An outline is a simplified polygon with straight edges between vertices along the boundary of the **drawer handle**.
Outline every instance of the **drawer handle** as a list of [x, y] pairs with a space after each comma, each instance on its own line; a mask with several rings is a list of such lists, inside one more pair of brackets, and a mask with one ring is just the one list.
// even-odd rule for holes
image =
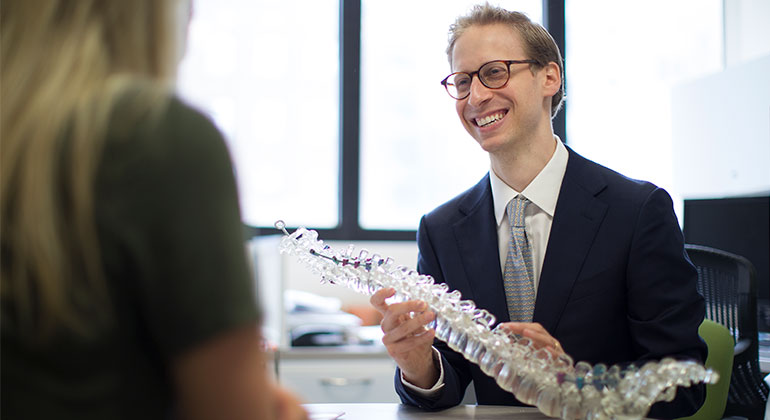
[[367, 386], [371, 384], [373, 379], [369, 378], [364, 378], [356, 379], [337, 377], [330, 377], [328, 378], [321, 378], [320, 381], [321, 385], [329, 387], [361, 386]]

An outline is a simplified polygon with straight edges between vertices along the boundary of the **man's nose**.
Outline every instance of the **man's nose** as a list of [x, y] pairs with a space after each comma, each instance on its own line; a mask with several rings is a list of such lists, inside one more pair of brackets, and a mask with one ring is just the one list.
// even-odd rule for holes
[[485, 102], [491, 98], [491, 89], [487, 88], [479, 79], [477, 75], [476, 77], [471, 80], [470, 92], [468, 98], [468, 104], [472, 106], [477, 106], [481, 105]]

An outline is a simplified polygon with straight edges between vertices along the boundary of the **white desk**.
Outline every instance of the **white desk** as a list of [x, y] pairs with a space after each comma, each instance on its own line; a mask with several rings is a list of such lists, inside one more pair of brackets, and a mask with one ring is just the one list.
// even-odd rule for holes
[[309, 411], [311, 420], [432, 420], [470, 419], [481, 420], [541, 420], [552, 419], [539, 412], [536, 408], [527, 407], [463, 405], [440, 411], [432, 412], [425, 411], [397, 403], [331, 403], [327, 404], [305, 404], [304, 407]]
[[316, 404], [329, 403], [396, 403], [400, 401], [394, 389], [395, 362], [387, 353], [384, 346], [346, 346], [344, 347], [302, 347], [279, 351], [276, 355], [278, 381], [298, 396], [303, 402]]

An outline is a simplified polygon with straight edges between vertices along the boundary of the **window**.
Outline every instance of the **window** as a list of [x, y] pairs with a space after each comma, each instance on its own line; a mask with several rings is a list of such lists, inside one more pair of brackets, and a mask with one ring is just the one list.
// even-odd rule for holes
[[[458, 16], [466, 13], [478, 1], [456, 0], [429, 1], [395, 0], [386, 1], [363, 0], [361, 11], [361, 106], [360, 225], [366, 229], [394, 229], [415, 230], [422, 215], [475, 184], [489, 169], [488, 156], [464, 130], [455, 112], [455, 103], [439, 83], [450, 71], [445, 51], [447, 44], [449, 26]], [[542, 22], [542, 0], [500, 2], [500, 6], [526, 13], [533, 21]]]
[[277, 219], [285, 219], [295, 225], [332, 228], [338, 224], [339, 136], [339, 3], [335, 0], [301, 0], [293, 2], [277, 2], [266, 0], [195, 0], [187, 51], [180, 68], [178, 87], [181, 95], [207, 112], [225, 134], [235, 165], [244, 223], [254, 226], [272, 226]]
[[[413, 240], [420, 216], [474, 184], [488, 169], [488, 157], [464, 131], [454, 111], [454, 103], [439, 83], [449, 70], [445, 52], [449, 24], [479, 1], [461, 0], [390, 1], [354, 0], [303, 0], [287, 3], [260, 0], [195, 0], [186, 54], [180, 66], [178, 89], [181, 96], [208, 113], [225, 135], [233, 158], [240, 193], [243, 218], [249, 235], [274, 234], [273, 222], [283, 218], [290, 227], [303, 226], [316, 229], [327, 239], [388, 239]], [[543, 21], [543, 0], [506, 0], [499, 5], [528, 14], [534, 21]], [[557, 14], [563, 14], [560, 1], [545, 1], [559, 6]]]
[[591, 2], [568, 0], [566, 4], [567, 68], [566, 72], [568, 113], [567, 128], [570, 146], [586, 157], [632, 177], [651, 181], [676, 197], [676, 191], [672, 191], [672, 161], [671, 90], [676, 84], [721, 70], [723, 57], [722, 0], [654, 0], [643, 2], [619, 2], [612, 0], [599, 0]]

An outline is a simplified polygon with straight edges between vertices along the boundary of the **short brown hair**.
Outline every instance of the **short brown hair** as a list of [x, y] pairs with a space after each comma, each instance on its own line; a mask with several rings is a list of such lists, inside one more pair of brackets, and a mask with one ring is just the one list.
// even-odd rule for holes
[[474, 6], [468, 14], [460, 17], [450, 26], [448, 46], [446, 50], [451, 67], [453, 47], [458, 39], [469, 27], [494, 24], [505, 24], [516, 30], [521, 37], [527, 58], [537, 61], [537, 66], [543, 67], [552, 61], [558, 65], [561, 77], [561, 85], [559, 91], [552, 96], [551, 111], [551, 119], [555, 116], [560, 109], [564, 99], [564, 70], [563, 61], [560, 51], [553, 38], [540, 24], [531, 21], [524, 13], [506, 10], [487, 3]]

